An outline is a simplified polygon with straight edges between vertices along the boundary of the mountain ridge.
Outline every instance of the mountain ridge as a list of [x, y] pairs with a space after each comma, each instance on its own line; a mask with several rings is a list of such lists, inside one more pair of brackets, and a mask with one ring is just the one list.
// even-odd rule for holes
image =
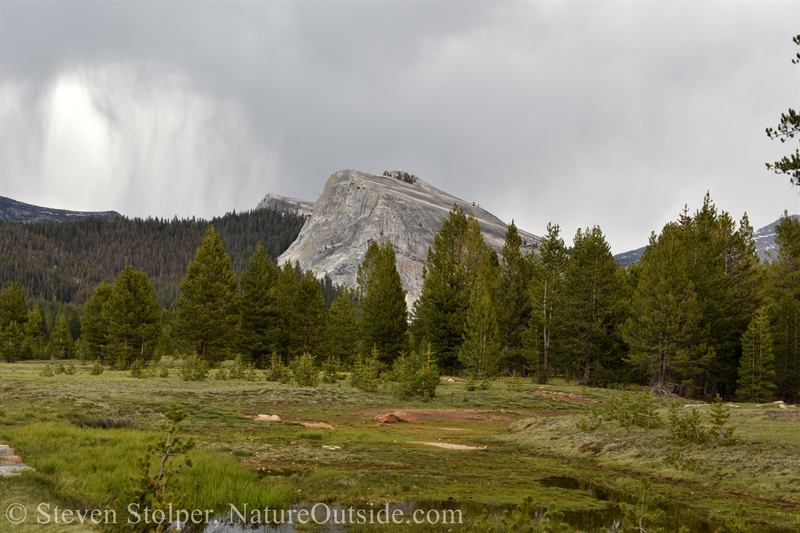
[[93, 212], [57, 209], [39, 206], [22, 202], [6, 197], [0, 196], [0, 220], [28, 223], [37, 222], [64, 222], [89, 218], [93, 218], [113, 219], [123, 216], [115, 211], [99, 211]]

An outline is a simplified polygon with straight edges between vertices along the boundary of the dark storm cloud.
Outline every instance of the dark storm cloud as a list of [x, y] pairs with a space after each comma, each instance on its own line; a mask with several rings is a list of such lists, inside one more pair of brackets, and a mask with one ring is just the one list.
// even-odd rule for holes
[[789, 106], [798, 106], [798, 83], [790, 37], [799, 31], [797, 3], [464, 3], [440, 2], [172, 3], [3, 3], [2, 29], [2, 194], [30, 202], [85, 209], [115, 209], [133, 216], [207, 216], [252, 207], [267, 191], [314, 200], [328, 175], [342, 168], [409, 170], [444, 190], [481, 205], [539, 235], [549, 221], [560, 222], [568, 239], [578, 227], [600, 224], [616, 252], [641, 245], [686, 203], [694, 210], [708, 189], [719, 206], [738, 218], [746, 209], [755, 225], [771, 222], [786, 208], [795, 211], [796, 196], [783, 178], [770, 175], [763, 166], [788, 148], [769, 142], [763, 132]]

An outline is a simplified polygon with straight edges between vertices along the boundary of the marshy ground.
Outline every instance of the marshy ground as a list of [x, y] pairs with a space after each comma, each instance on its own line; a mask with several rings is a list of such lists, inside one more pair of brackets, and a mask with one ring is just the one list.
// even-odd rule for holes
[[[510, 390], [508, 378], [492, 382], [488, 390], [468, 391], [466, 380], [443, 378], [435, 398], [427, 402], [396, 400], [389, 383], [374, 395], [351, 388], [347, 380], [314, 388], [299, 388], [268, 381], [223, 381], [183, 382], [174, 370], [168, 378], [133, 379], [127, 372], [105, 371], [101, 376], [89, 376], [87, 363], [74, 375], [39, 376], [44, 362], [0, 364], [0, 443], [11, 445], [35, 472], [0, 480], [0, 511], [18, 501], [33, 511], [40, 501], [69, 508], [95, 509], [126, 490], [148, 445], [163, 436], [164, 413], [175, 403], [190, 415], [178, 433], [195, 440], [191, 467], [181, 473], [176, 487], [193, 507], [226, 509], [229, 503], [280, 506], [304, 501], [360, 505], [412, 502], [439, 502], [463, 506], [466, 523], [475, 520], [483, 507], [498, 512], [530, 496], [535, 504], [569, 511], [614, 509], [615, 502], [636, 499], [641, 475], [648, 476], [668, 512], [683, 512], [693, 531], [723, 526], [741, 500], [756, 531], [791, 531], [800, 512], [800, 410], [791, 406], [740, 404], [730, 408], [738, 442], [732, 446], [677, 445], [666, 429], [624, 429], [612, 421], [591, 432], [580, 432], [575, 423], [591, 404], [603, 404], [620, 391], [580, 387], [560, 382], [542, 386], [522, 379], [520, 390]], [[49, 525], [47, 532], [98, 531], [89, 525]], [[376, 416], [397, 412], [409, 422], [378, 423]], [[9, 531], [42, 531], [40, 524], [24, 523]], [[254, 421], [258, 414], [279, 415], [281, 422]], [[658, 398], [663, 419], [671, 400]], [[0, 515], [0, 531], [8, 528]]]

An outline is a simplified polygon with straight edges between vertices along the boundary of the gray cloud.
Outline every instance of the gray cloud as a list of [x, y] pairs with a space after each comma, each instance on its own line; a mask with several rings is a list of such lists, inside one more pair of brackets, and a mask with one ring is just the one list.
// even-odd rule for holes
[[567, 238], [579, 227], [600, 224], [616, 252], [645, 244], [650, 231], [675, 218], [685, 202], [697, 209], [706, 191], [737, 219], [746, 209], [755, 225], [770, 223], [786, 209], [797, 212], [797, 195], [784, 178], [769, 174], [763, 166], [789, 149], [765, 138], [764, 127], [775, 124], [781, 111], [798, 104], [797, 70], [789, 62], [794, 52], [790, 38], [799, 30], [795, 3], [453, 3], [449, 2], [151, 3], [97, 3], [4, 4], [0, 39], [3, 194], [34, 203], [80, 209], [115, 209], [133, 216], [206, 216], [253, 207], [267, 191], [314, 200], [328, 175], [345, 167], [377, 172], [399, 167], [540, 235], [549, 221], [560, 222]]

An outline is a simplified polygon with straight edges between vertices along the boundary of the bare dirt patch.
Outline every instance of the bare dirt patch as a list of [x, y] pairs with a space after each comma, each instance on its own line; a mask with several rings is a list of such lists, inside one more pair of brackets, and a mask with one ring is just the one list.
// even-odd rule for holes
[[453, 450], [485, 450], [488, 448], [486, 446], [482, 446], [482, 447], [450, 443], [436, 442], [414, 441], [410, 441], [411, 444], [419, 444], [423, 445], [436, 447], [444, 449]]

